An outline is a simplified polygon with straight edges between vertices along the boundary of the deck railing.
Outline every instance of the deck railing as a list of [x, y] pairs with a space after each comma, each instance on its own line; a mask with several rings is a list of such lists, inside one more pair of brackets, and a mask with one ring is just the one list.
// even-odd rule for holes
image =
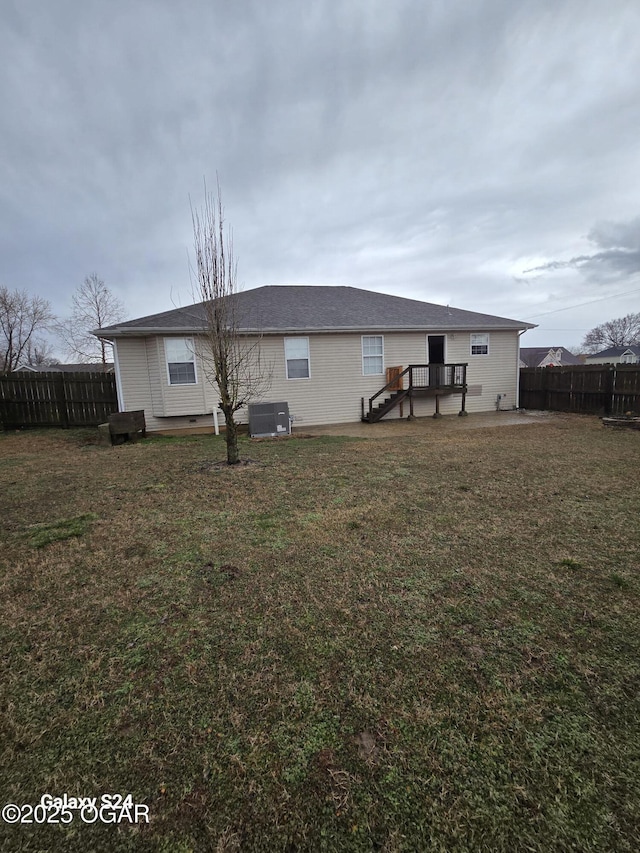
[[[450, 364], [420, 364], [410, 365], [399, 373], [395, 372], [388, 382], [368, 400], [368, 420], [373, 420], [374, 403], [388, 391], [392, 396], [382, 406], [388, 411], [407, 397], [411, 398], [416, 392], [421, 395], [426, 393], [437, 395], [444, 394], [459, 393], [463, 395], [463, 411], [466, 391], [466, 373], [467, 363], [454, 363]], [[363, 397], [362, 402], [362, 415], [365, 419], [365, 406]], [[378, 404], [378, 417], [382, 416], [379, 411], [382, 405]]]
[[409, 365], [409, 387], [413, 389], [435, 389], [462, 388], [466, 383], [466, 363], [451, 364]]

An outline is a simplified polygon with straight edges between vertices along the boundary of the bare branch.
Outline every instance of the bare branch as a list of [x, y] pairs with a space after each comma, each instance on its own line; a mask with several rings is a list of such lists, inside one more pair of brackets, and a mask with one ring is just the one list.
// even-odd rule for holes
[[53, 347], [48, 341], [40, 340], [31, 340], [27, 346], [25, 363], [30, 367], [39, 368], [60, 364], [59, 360], [53, 356]]
[[198, 353], [207, 376], [219, 393], [220, 403], [225, 419], [228, 464], [239, 462], [236, 415], [237, 411], [266, 392], [271, 381], [262, 361], [260, 347], [261, 335], [243, 335], [240, 329], [238, 311], [237, 263], [234, 257], [232, 232], [226, 227], [219, 182], [215, 196], [206, 191], [203, 206], [199, 209], [191, 208], [195, 261], [190, 268], [195, 295], [202, 304], [202, 330], [197, 343]]
[[584, 339], [582, 346], [585, 351], [592, 354], [604, 349], [612, 347], [623, 347], [640, 344], [640, 313], [632, 313], [623, 317], [603, 323], [588, 332]]
[[125, 315], [124, 305], [106, 286], [96, 273], [91, 273], [77, 289], [72, 297], [73, 310], [71, 316], [56, 325], [55, 330], [65, 346], [67, 354], [82, 361], [106, 363], [110, 344], [102, 339], [98, 340], [91, 332], [122, 320]]
[[37, 296], [31, 296], [25, 291], [10, 291], [5, 287], [0, 287], [0, 372], [8, 372], [15, 369], [26, 360], [29, 348], [42, 343], [38, 336], [49, 328], [54, 320], [49, 301]]

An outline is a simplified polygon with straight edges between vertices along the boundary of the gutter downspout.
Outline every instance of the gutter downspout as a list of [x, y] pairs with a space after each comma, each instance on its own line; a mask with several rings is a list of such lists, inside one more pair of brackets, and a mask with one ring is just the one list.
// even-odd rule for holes
[[526, 329], [519, 332], [517, 338], [517, 366], [516, 389], [516, 408], [520, 410], [520, 363], [520, 339], [523, 334], [527, 331]]
[[108, 342], [112, 345], [113, 350], [116, 385], [119, 411], [124, 412], [126, 410], [123, 393], [120, 368], [117, 347], [117, 342], [115, 339]]

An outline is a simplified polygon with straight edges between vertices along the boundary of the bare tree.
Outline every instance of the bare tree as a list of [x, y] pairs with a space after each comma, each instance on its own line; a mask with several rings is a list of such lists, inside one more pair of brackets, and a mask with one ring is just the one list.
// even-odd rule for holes
[[38, 336], [50, 327], [54, 319], [49, 302], [41, 297], [29, 295], [26, 291], [10, 291], [5, 287], [0, 287], [0, 372], [9, 372], [15, 369], [26, 359], [30, 348], [43, 345]]
[[640, 313], [631, 313], [623, 317], [606, 322], [589, 331], [585, 337], [582, 346], [585, 351], [591, 354], [610, 347], [622, 347], [640, 344]]
[[239, 463], [237, 411], [266, 392], [271, 380], [264, 369], [260, 355], [260, 338], [259, 334], [243, 335], [239, 327], [238, 307], [237, 266], [233, 252], [232, 234], [224, 225], [224, 214], [219, 183], [216, 196], [208, 193], [205, 185], [205, 200], [201, 209], [191, 208], [194, 239], [195, 265], [192, 269], [194, 295], [202, 301], [203, 325], [197, 346], [206, 375], [220, 394], [220, 407], [224, 415], [228, 465]]
[[83, 284], [78, 287], [72, 298], [73, 309], [70, 317], [56, 325], [56, 332], [62, 340], [69, 355], [89, 362], [96, 361], [107, 362], [107, 358], [109, 343], [103, 339], [98, 339], [90, 333], [96, 329], [102, 328], [124, 319], [125, 313], [124, 304], [109, 289], [95, 272], [84, 278]]
[[27, 347], [25, 363], [30, 367], [37, 368], [46, 367], [59, 364], [59, 360], [53, 356], [53, 347], [48, 341], [42, 340], [30, 342]]

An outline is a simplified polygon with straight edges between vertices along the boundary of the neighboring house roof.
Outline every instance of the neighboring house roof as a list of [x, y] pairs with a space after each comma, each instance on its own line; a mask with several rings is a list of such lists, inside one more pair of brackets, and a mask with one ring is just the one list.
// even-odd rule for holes
[[78, 372], [95, 372], [114, 373], [114, 363], [108, 363], [104, 364], [99, 362], [97, 363], [57, 364], [56, 365], [38, 366], [25, 365], [18, 368], [15, 372], [23, 371], [38, 372], [63, 372], [67, 373]]
[[[520, 347], [520, 359], [523, 364], [528, 367], [533, 367], [544, 366], [551, 364], [556, 366], [565, 365], [576, 365], [584, 363], [579, 358], [563, 347], [546, 347], [542, 348], [524, 347]], [[545, 365], [541, 364], [545, 361]]]
[[[266, 286], [239, 292], [234, 295], [238, 331], [270, 333], [316, 332], [448, 330], [518, 330], [534, 328], [534, 324], [360, 289], [347, 286]], [[97, 336], [107, 338], [128, 335], [187, 332], [199, 331], [204, 325], [204, 302], [144, 317], [95, 330]]]
[[608, 357], [617, 358], [628, 352], [631, 352], [640, 358], [640, 345], [628, 345], [630, 346], [616, 347], [611, 347], [596, 353], [589, 354], [586, 359], [597, 358], [599, 359]]

